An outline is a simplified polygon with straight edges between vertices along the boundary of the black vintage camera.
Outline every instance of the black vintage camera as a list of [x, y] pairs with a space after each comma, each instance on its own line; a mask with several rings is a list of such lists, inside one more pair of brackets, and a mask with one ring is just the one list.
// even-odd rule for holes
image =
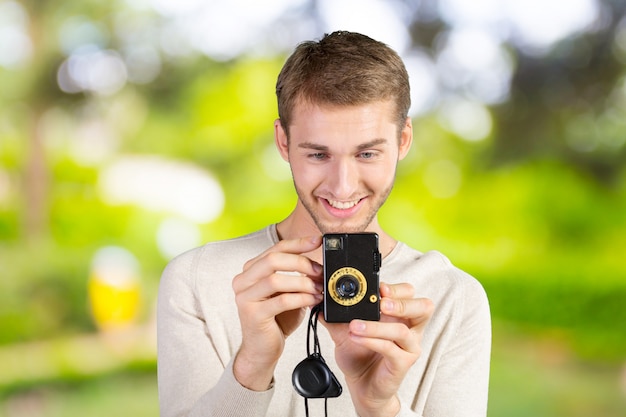
[[353, 319], [371, 320], [376, 321], [380, 319], [379, 273], [381, 262], [381, 255], [378, 248], [378, 235], [374, 233], [340, 233], [338, 234], [325, 234], [323, 238], [324, 266], [324, 317], [327, 322], [349, 322]]

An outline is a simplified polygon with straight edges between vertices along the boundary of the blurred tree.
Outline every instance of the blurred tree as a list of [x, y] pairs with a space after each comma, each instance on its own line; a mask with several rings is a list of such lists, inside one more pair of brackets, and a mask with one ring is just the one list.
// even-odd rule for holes
[[[226, 2], [59, 1], [0, 0], [0, 4], [18, 5], [26, 11], [27, 33], [33, 51], [21, 67], [0, 69], [0, 238], [5, 273], [21, 279], [2, 283], [5, 299], [3, 321], [16, 323], [22, 305], [17, 300], [44, 293], [46, 305], [69, 304], [68, 308], [34, 314], [14, 337], [27, 338], [65, 328], [72, 322], [87, 328], [84, 317], [74, 317], [85, 309], [84, 291], [90, 256], [102, 245], [123, 245], [149, 266], [142, 268], [155, 282], [164, 261], [154, 237], [164, 215], [144, 208], [107, 202], [98, 186], [108, 163], [126, 154], [155, 155], [190, 161], [215, 173], [226, 194], [226, 209], [217, 221], [202, 226], [206, 240], [245, 232], [281, 217], [294, 199], [288, 170], [272, 151], [272, 120], [276, 115], [273, 86], [285, 53], [297, 42], [336, 29], [328, 10], [341, 2], [306, 0], [268, 6], [252, 1], [246, 10], [232, 9], [233, 17], [223, 12]], [[409, 39], [403, 49], [412, 64], [417, 54], [430, 70], [431, 78], [412, 77], [436, 92], [435, 98], [416, 115], [416, 149], [401, 169], [398, 187], [399, 214], [389, 223], [407, 236], [410, 229], [396, 219], [418, 218], [408, 238], [429, 246], [454, 247], [446, 235], [492, 247], [502, 257], [501, 268], [509, 268], [507, 246], [498, 242], [515, 239], [519, 258], [540, 239], [557, 244], [571, 243], [578, 236], [596, 242], [613, 227], [623, 231], [618, 214], [600, 215], [606, 207], [622, 207], [626, 121], [626, 5], [620, 1], [587, 2], [600, 5], [595, 20], [542, 48], [530, 50], [513, 32], [512, 23], [501, 16], [488, 29], [473, 21], [469, 38], [465, 12], [452, 19], [450, 8], [470, 4], [452, 0], [396, 0], [382, 3], [404, 26], [398, 31]], [[535, 186], [541, 175], [570, 179], [570, 169], [593, 174], [596, 184], [574, 181], [584, 195], [577, 213], [566, 213], [563, 205], [544, 206], [553, 194]], [[459, 108], [461, 119], [485, 121], [481, 134], [467, 138], [442, 123], [443, 108], [450, 97], [473, 103]], [[496, 60], [483, 67], [466, 68], [449, 58], [459, 50], [467, 55], [452, 57], [471, 67], [483, 51], [491, 52]], [[617, 197], [598, 198], [595, 186], [616, 183]], [[16, 196], [2, 197], [2, 177], [18, 183]], [[594, 222], [582, 227], [591, 203], [598, 204]], [[498, 168], [519, 165], [519, 177], [512, 178]], [[498, 224], [486, 225], [482, 216], [491, 209]], [[231, 20], [239, 23], [232, 33], [224, 32]], [[33, 290], [56, 286], [71, 292]], [[479, 191], [468, 186], [469, 179], [484, 186]], [[546, 159], [556, 161], [554, 165], [533, 164]], [[535, 190], [512, 196], [510, 190]], [[621, 243], [618, 233], [606, 241]], [[266, 19], [255, 26], [252, 18]], [[39, 263], [28, 262], [36, 255]]]
[[501, 105], [493, 107], [498, 126], [491, 154], [494, 163], [503, 163], [531, 158], [560, 159], [591, 174], [602, 183], [609, 184], [618, 179], [626, 157], [626, 103], [624, 87], [626, 52], [618, 43], [626, 30], [626, 3], [619, 1], [603, 1], [601, 17], [590, 30], [562, 40], [546, 55], [536, 56], [515, 48], [517, 67], [512, 82], [510, 99]]

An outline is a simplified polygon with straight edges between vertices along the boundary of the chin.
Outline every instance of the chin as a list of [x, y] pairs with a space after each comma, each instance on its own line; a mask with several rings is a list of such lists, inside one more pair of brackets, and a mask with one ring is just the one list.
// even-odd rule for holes
[[341, 224], [333, 224], [323, 223], [320, 221], [315, 221], [318, 228], [323, 234], [330, 233], [358, 233], [365, 232], [370, 223], [364, 224], [355, 224], [351, 223]]

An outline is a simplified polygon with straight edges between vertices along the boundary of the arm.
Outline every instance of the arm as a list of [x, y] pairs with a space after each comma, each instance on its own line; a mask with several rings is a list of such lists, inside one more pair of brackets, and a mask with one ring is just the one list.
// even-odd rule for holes
[[377, 322], [372, 321], [354, 320], [348, 324], [331, 324], [323, 322], [328, 329], [336, 345], [335, 354], [338, 365], [344, 373], [355, 409], [360, 416], [396, 416], [407, 411], [407, 407], [400, 402], [397, 392], [407, 373], [421, 355], [421, 342], [424, 330], [433, 312], [433, 303], [427, 298], [413, 298], [414, 288], [409, 284], [380, 284], [381, 302], [381, 320]]
[[286, 338], [293, 333], [304, 319], [306, 308], [315, 305], [321, 301], [321, 266], [301, 254], [316, 249], [321, 243], [321, 236], [316, 237], [281, 241], [257, 257], [252, 259], [245, 264], [242, 272], [233, 279], [233, 287], [242, 330], [242, 344], [235, 358], [233, 369], [236, 379], [244, 386], [256, 391], [267, 389], [272, 379], [275, 368], [283, 352]]
[[[198, 305], [194, 292], [194, 258], [188, 254], [174, 259], [167, 267], [162, 276], [159, 290], [157, 314], [158, 368], [158, 381], [161, 416], [166, 417], [202, 415], [207, 416], [224, 416], [233, 415], [233, 410], [227, 409], [236, 405], [242, 409], [243, 414], [253, 416], [264, 416], [274, 391], [254, 392], [246, 389], [237, 383], [232, 373], [232, 361], [226, 364], [219, 356], [210, 335], [206, 331], [206, 324]], [[230, 398], [238, 400], [234, 401], [223, 401]]]
[[[321, 238], [281, 242], [245, 264], [243, 271], [231, 281], [239, 314], [233, 314], [232, 321], [218, 326], [229, 329], [241, 329], [242, 344], [233, 360], [218, 347], [224, 344], [219, 335], [211, 335], [196, 297], [194, 257], [188, 254], [173, 260], [164, 271], [159, 292], [157, 321], [158, 325], [159, 394], [162, 416], [266, 415], [273, 392], [271, 383], [276, 363], [282, 354], [285, 338], [301, 323], [305, 307], [319, 303], [320, 290], [311, 277], [321, 278], [321, 268], [299, 253], [312, 250], [320, 244]], [[298, 273], [283, 274], [277, 271], [293, 271]]]
[[[409, 404], [399, 401], [397, 391], [411, 367], [420, 356], [424, 328], [433, 313], [433, 305], [429, 300], [412, 298], [412, 288], [409, 284], [382, 285], [381, 322], [364, 322], [355, 320], [349, 325], [326, 324], [337, 346], [335, 354], [339, 365], [345, 375], [356, 410], [362, 415], [419, 416]], [[486, 413], [491, 335], [489, 310], [484, 290], [475, 280], [468, 284], [464, 283], [455, 300], [455, 317], [447, 328], [451, 335], [443, 338], [449, 340], [442, 345], [443, 356], [426, 358], [433, 368], [434, 381], [425, 388], [425, 406], [422, 416], [443, 416], [484, 417]]]
[[455, 329], [455, 333], [440, 360], [436, 370], [435, 376], [424, 411], [424, 416], [435, 416], [450, 415], [468, 417], [484, 417], [487, 413], [488, 388], [489, 378], [491, 343], [491, 322], [488, 301], [484, 290], [477, 281], [472, 281], [464, 287], [457, 302], [460, 319]]

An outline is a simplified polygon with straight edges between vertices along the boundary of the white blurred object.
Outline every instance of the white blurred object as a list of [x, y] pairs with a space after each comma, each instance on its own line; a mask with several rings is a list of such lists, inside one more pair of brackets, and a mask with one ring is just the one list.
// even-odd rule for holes
[[161, 157], [149, 156], [126, 156], [118, 159], [103, 170], [99, 179], [99, 187], [104, 201], [112, 205], [135, 204], [145, 208], [177, 215], [200, 224], [208, 223], [220, 216], [224, 207], [225, 199], [222, 187], [210, 172], [190, 163], [170, 160]]
[[178, 218], [168, 218], [162, 221], [157, 231], [157, 246], [162, 255], [168, 260], [183, 252], [199, 245], [201, 240], [201, 234], [197, 225], [189, 220]]

